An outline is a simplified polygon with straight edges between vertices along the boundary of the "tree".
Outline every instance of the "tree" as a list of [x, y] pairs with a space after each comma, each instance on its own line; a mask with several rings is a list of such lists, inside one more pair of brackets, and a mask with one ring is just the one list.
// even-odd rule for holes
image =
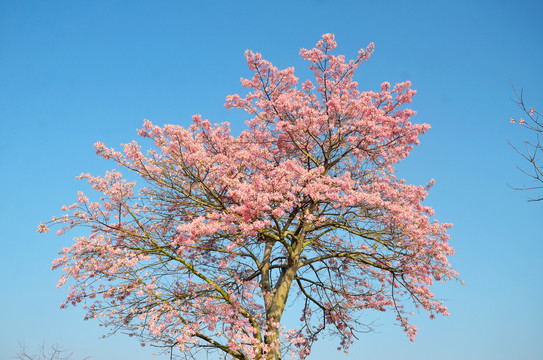
[[[252, 50], [244, 53], [253, 77], [241, 81], [248, 94], [227, 96], [225, 107], [245, 110], [251, 117], [241, 135], [232, 137], [228, 123], [213, 125], [196, 114], [189, 128], [173, 125], [157, 126], [146, 120], [138, 134], [155, 142], [146, 153], [137, 142], [125, 144], [122, 153], [96, 142], [97, 155], [113, 161], [146, 183], [139, 188], [116, 171], [108, 171], [104, 177], [81, 175], [102, 196], [93, 202], [80, 192], [76, 204], [62, 208], [67, 214], [52, 221], [62, 226], [59, 234], [73, 228], [88, 228], [85, 236], [77, 236], [72, 246], [64, 249], [52, 268], [64, 268], [59, 287], [70, 277], [73, 284], [64, 305], [83, 303], [88, 312], [85, 319], [98, 318], [114, 332], [121, 331], [156, 346], [175, 347], [188, 355], [200, 350], [219, 352], [232, 359], [278, 359], [289, 350], [303, 359], [310, 353], [312, 344], [325, 333], [339, 337], [340, 348], [347, 350], [358, 332], [371, 328], [359, 319], [363, 310], [395, 311], [398, 322], [413, 341], [417, 331], [406, 314], [415, 308], [426, 310], [432, 319], [437, 314], [448, 315], [446, 305], [435, 299], [428, 285], [458, 277], [446, 258], [454, 253], [446, 230], [452, 225], [431, 220], [434, 210], [422, 204], [433, 181], [424, 186], [410, 185], [395, 176], [395, 164], [405, 158], [429, 125], [409, 122], [415, 112], [404, 107], [415, 94], [408, 81], [394, 85], [384, 82], [379, 92], [359, 91], [353, 77], [355, 70], [374, 51], [372, 43], [351, 62], [330, 53], [336, 46], [333, 35], [326, 33], [313, 49], [300, 51], [315, 76], [315, 84], [306, 80], [298, 90], [293, 68], [279, 70]], [[290, 309], [299, 321], [299, 327], [286, 329], [284, 313], [289, 298], [296, 305]], [[48, 224], [41, 223], [38, 232], [48, 231]]]
[[[528, 110], [523, 99], [523, 92], [518, 93], [514, 87], [513, 87], [516, 97], [514, 101], [522, 110], [526, 114], [526, 119], [522, 118], [518, 120], [511, 118], [511, 123], [517, 123], [527, 129], [535, 133], [535, 140], [531, 141], [527, 140], [524, 141], [524, 150], [520, 150], [510, 143], [509, 143], [529, 164], [531, 170], [520, 170], [531, 178], [538, 184], [534, 186], [519, 188], [515, 188], [518, 190], [534, 190], [543, 189], [543, 175], [540, 154], [543, 150], [540, 140], [540, 135], [543, 134], [543, 123], [540, 118], [541, 114], [532, 107]], [[529, 201], [539, 201], [543, 200], [543, 196], [540, 195], [537, 197]]]
[[[69, 360], [73, 358], [73, 354], [70, 350], [65, 349], [59, 345], [53, 345], [46, 347], [44, 343], [39, 347], [38, 352], [34, 354], [29, 353], [26, 348], [25, 345], [20, 343], [20, 351], [16, 355], [16, 359], [23, 360]], [[86, 357], [84, 360], [90, 359], [90, 357]]]

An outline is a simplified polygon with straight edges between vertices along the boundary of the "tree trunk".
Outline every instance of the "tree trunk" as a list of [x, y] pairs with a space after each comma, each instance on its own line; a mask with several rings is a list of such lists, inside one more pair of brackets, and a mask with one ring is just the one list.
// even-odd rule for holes
[[[281, 322], [282, 315], [287, 301], [291, 286], [296, 274], [298, 265], [299, 255], [296, 255], [295, 258], [290, 261], [287, 269], [279, 279], [274, 291], [271, 303], [267, 310], [267, 319], [279, 326]], [[267, 360], [281, 360], [281, 350], [279, 340], [279, 328], [274, 328], [272, 335], [266, 336], [266, 343], [269, 344], [277, 343], [277, 347], [268, 353]]]

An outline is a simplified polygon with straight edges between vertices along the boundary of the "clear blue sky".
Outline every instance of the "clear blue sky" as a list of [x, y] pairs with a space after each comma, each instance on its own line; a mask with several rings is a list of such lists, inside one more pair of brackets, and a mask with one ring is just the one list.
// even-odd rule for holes
[[357, 79], [362, 89], [375, 90], [382, 81], [398, 82], [410, 79], [418, 92], [411, 107], [418, 111], [415, 121], [431, 123], [432, 129], [421, 139], [422, 143], [398, 169], [409, 183], [424, 184], [433, 177], [437, 182], [428, 199], [439, 220], [454, 223], [451, 241], [458, 253], [451, 259], [467, 286], [452, 282], [433, 290], [447, 301], [452, 316], [431, 321], [422, 313], [414, 322], [420, 328], [417, 340], [412, 344], [394, 321], [392, 314], [368, 313], [365, 318], [380, 325], [375, 333], [362, 336], [347, 356], [335, 350], [336, 342], [325, 338], [316, 345], [311, 359], [526, 359], [543, 359], [543, 283], [541, 273], [543, 247], [542, 228], [543, 203], [527, 203], [531, 194], [511, 190], [508, 185], [530, 185], [515, 166], [523, 163], [506, 142], [518, 144], [531, 135], [508, 120], [522, 115], [510, 100], [513, 96], [510, 79], [525, 92], [527, 103], [543, 109], [543, 2], [537, 1], [237, 1], [0, 1], [0, 213], [1, 233], [0, 359], [9, 359], [17, 352], [19, 340], [32, 348], [42, 342], [63, 344], [78, 356], [90, 356], [94, 359], [151, 359], [152, 349], [141, 348], [136, 340], [119, 335], [103, 340], [98, 322], [84, 322], [82, 309], [59, 310], [66, 291], [54, 288], [59, 274], [49, 270], [57, 251], [71, 242], [70, 236], [40, 235], [35, 232], [38, 223], [60, 213], [60, 206], [74, 201], [78, 189], [88, 189], [73, 177], [85, 171], [100, 175], [114, 165], [96, 157], [92, 144], [99, 140], [112, 147], [133, 140], [145, 117], [158, 124], [173, 123], [188, 125], [192, 114], [199, 113], [213, 122], [231, 121], [235, 133], [242, 130], [244, 115], [222, 108], [226, 95], [242, 91], [238, 78], [249, 75], [242, 53], [248, 48], [260, 52], [279, 67], [295, 66], [302, 79], [309, 73], [298, 54], [300, 47], [311, 48], [324, 32], [335, 33], [339, 51], [352, 58], [372, 40], [377, 48], [370, 61], [359, 68]]

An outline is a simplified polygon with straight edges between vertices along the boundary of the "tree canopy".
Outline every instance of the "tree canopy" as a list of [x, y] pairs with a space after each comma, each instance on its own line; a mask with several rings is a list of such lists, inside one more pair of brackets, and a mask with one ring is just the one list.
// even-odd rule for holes
[[[424, 186], [412, 185], [395, 176], [395, 165], [407, 156], [430, 125], [410, 122], [415, 112], [405, 107], [415, 94], [409, 81], [392, 86], [385, 81], [379, 91], [360, 91], [352, 75], [373, 51], [373, 44], [360, 51], [354, 60], [346, 61], [344, 56], [331, 54], [336, 46], [333, 34], [325, 34], [313, 49], [300, 51], [316, 77], [300, 84], [291, 67], [280, 71], [256, 52], [244, 53], [253, 76], [242, 81], [246, 94], [227, 96], [226, 108], [243, 109], [251, 116], [240, 136], [231, 136], [229, 123], [213, 124], [196, 114], [188, 128], [177, 125], [157, 126], [146, 120], [138, 135], [153, 142], [145, 152], [137, 142], [125, 144], [120, 152], [96, 142], [97, 154], [142, 180], [138, 183], [127, 181], [119, 171], [109, 171], [102, 177], [82, 173], [78, 178], [86, 180], [99, 195], [93, 200], [80, 192], [75, 204], [63, 207], [66, 214], [51, 221], [60, 226], [59, 235], [75, 227], [83, 231], [52, 265], [63, 270], [60, 287], [70, 278], [70, 291], [64, 305], [83, 303], [88, 318], [100, 319], [112, 332], [120, 331], [139, 338], [143, 342], [191, 353], [201, 350], [217, 351], [232, 359], [279, 359], [287, 350], [303, 359], [310, 354], [312, 344], [323, 334], [337, 335], [342, 349], [347, 350], [358, 332], [369, 328], [359, 317], [367, 309], [395, 311], [398, 322], [413, 341], [417, 331], [408, 315], [414, 307], [426, 310], [432, 319], [436, 314], [447, 315], [447, 307], [428, 290], [435, 281], [444, 281], [457, 277], [447, 258], [455, 252], [448, 243], [447, 224], [433, 219], [434, 209], [422, 204], [433, 181]], [[286, 328], [283, 321], [288, 299], [295, 301], [289, 319], [299, 319], [298, 327]], [[46, 232], [51, 223], [41, 223], [37, 231]]]

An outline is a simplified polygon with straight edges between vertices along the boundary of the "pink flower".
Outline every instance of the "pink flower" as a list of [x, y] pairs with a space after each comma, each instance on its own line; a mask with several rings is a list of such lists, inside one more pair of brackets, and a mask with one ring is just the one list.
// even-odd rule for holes
[[46, 225], [45, 223], [41, 222], [38, 227], [37, 232], [40, 233], [45, 233], [49, 231], [49, 229]]
[[515, 123], [515, 121], [512, 117], [510, 120], [511, 123]]
[[533, 115], [534, 111], [533, 107], [532, 109], [531, 107], [529, 114], [532, 115]]

